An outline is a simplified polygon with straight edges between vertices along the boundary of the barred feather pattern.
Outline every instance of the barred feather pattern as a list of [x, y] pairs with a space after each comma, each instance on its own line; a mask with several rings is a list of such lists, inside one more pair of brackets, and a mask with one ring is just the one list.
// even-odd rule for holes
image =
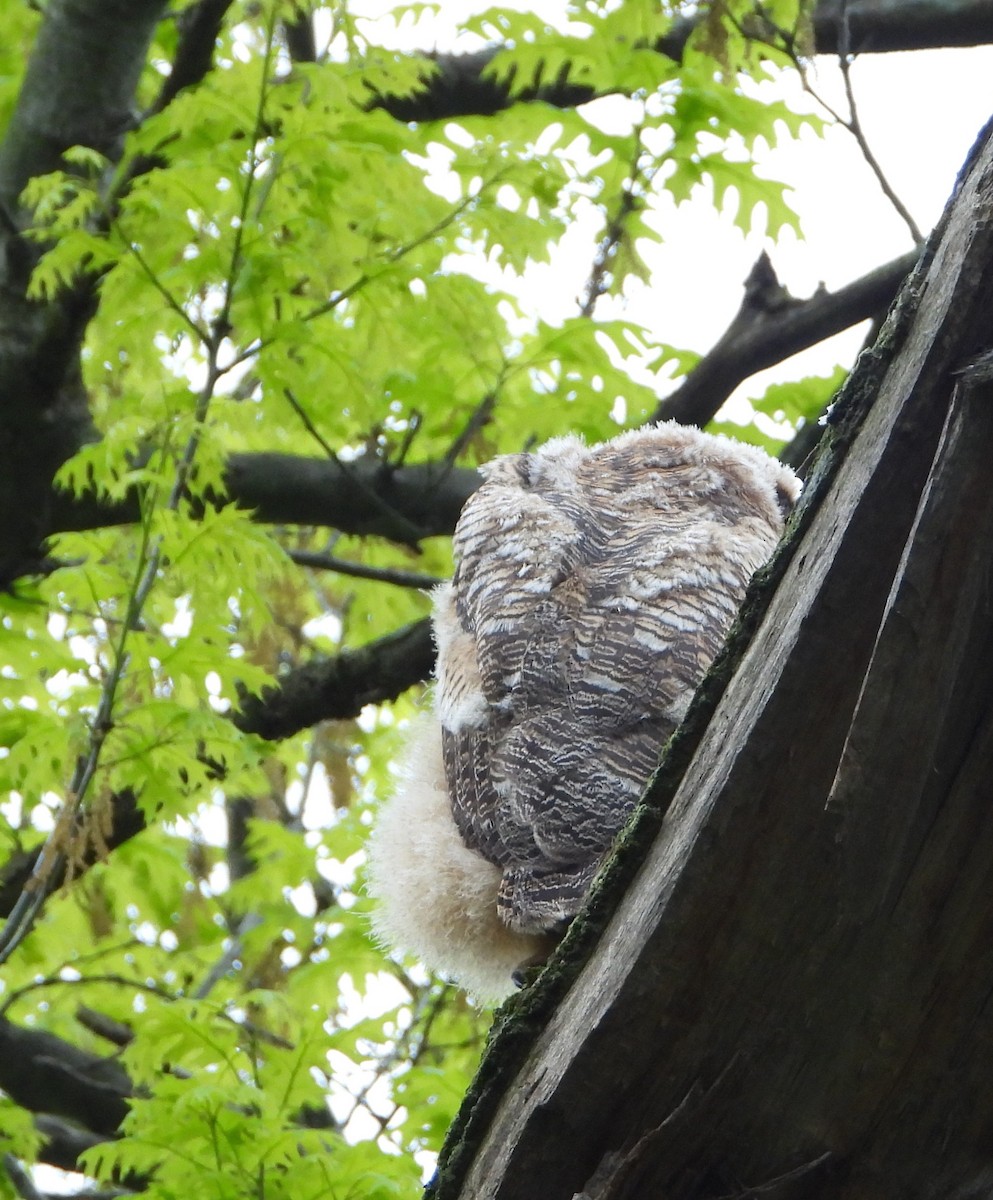
[[[485, 469], [485, 482], [465, 505], [454, 535], [455, 577], [436, 591], [434, 621], [439, 660], [435, 703], [450, 812], [460, 842], [489, 880], [499, 925], [527, 941], [559, 928], [576, 913], [600, 864], [634, 808], [666, 741], [686, 712], [691, 697], [727, 635], [753, 572], [769, 558], [800, 487], [792, 472], [756, 448], [670, 423], [629, 433], [592, 448], [573, 436], [553, 440], [535, 452], [499, 457]], [[396, 863], [374, 865], [373, 872], [396, 888]], [[466, 960], [484, 955], [486, 948], [465, 936]], [[379, 926], [389, 939], [389, 916]]]

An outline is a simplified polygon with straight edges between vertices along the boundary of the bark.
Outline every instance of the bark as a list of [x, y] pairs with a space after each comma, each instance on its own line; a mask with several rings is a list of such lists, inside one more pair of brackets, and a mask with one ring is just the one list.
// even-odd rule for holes
[[119, 156], [121, 139], [134, 122], [133, 97], [154, 29], [166, 7], [166, 0], [52, 0], [46, 11], [19, 95], [0, 149], [0, 202], [9, 216], [18, 214], [20, 192], [31, 178], [60, 167], [62, 154], [69, 146], [84, 145], [98, 150], [113, 159]]
[[988, 315], [993, 298], [993, 143], [985, 137], [942, 227], [872, 354], [865, 356], [845, 392], [792, 541], [771, 573], [780, 580], [750, 646], [741, 632], [655, 778], [644, 813], [551, 971], [507, 1012], [443, 1156], [432, 1197], [687, 1200], [762, 1193], [808, 1200], [872, 1200], [986, 1196], [993, 1179], [993, 1009], [993, 909], [988, 892], [993, 830], [987, 783], [993, 766], [993, 589], [988, 566], [993, 547], [993, 392]]

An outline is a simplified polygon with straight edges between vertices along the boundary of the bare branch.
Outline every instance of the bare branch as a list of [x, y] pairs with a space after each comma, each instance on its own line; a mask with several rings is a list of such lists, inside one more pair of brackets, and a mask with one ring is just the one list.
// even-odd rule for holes
[[907, 227], [915, 244], [920, 245], [924, 238], [912, 215], [888, 180], [869, 143], [862, 125], [851, 79], [851, 69], [854, 57], [850, 50], [850, 36], [849, 11], [847, 0], [841, 0], [838, 37], [838, 62], [842, 77], [848, 110], [847, 117], [836, 109], [813, 85], [801, 49], [792, 35], [777, 28], [777, 41], [791, 58], [806, 91], [829, 115], [836, 123], [849, 132], [858, 146], [864, 160], [872, 172], [884, 194]]
[[[330, 459], [314, 459], [274, 453], [231, 455], [224, 480], [228, 498], [240, 507], [253, 510], [258, 521], [275, 524], [327, 526], [349, 534], [378, 536], [409, 545], [415, 530], [417, 539], [450, 533], [466, 500], [481, 480], [476, 470], [455, 467], [446, 462], [395, 467], [380, 459], [367, 456], [342, 464]], [[138, 491], [119, 504], [108, 504], [90, 495], [77, 497], [57, 492], [47, 534], [134, 522], [140, 515]]]
[[847, 9], [848, 53], [855, 54], [898, 52], [932, 48], [967, 47], [989, 44], [993, 38], [993, 2], [989, 0], [955, 0], [909, 4], [904, 0], [819, 0], [814, 10], [813, 25], [816, 53], [838, 54], [842, 36], [841, 9]]
[[851, 69], [853, 58], [850, 49], [849, 11], [845, 5], [842, 14], [842, 30], [843, 38], [839, 51], [839, 65], [841, 70], [849, 113], [849, 117], [845, 125], [855, 139], [867, 164], [875, 176], [882, 191], [906, 225], [915, 244], [920, 245], [925, 239], [912, 215], [890, 183], [870, 146], [862, 125], [851, 79]]
[[610, 287], [610, 267], [622, 246], [626, 233], [626, 219], [639, 208], [636, 190], [639, 172], [640, 137], [636, 142], [633, 159], [627, 182], [627, 187], [622, 191], [616, 210], [610, 217], [598, 244], [589, 276], [586, 283], [579, 316], [593, 317], [597, 301]]
[[172, 68], [161, 89], [151, 111], [158, 112], [165, 108], [183, 88], [199, 83], [212, 68], [216, 43], [228, 10], [232, 6], [233, 0], [199, 0], [177, 14], [176, 19], [180, 37]]
[[395, 568], [382, 568], [345, 560], [329, 555], [291, 549], [287, 554], [296, 564], [314, 569], [326, 570], [347, 576], [381, 582], [400, 587], [421, 590], [430, 590], [442, 582], [441, 578], [420, 573], [405, 571]]
[[294, 62], [313, 63], [317, 61], [317, 50], [314, 25], [314, 7], [310, 5], [301, 5], [291, 19], [284, 19], [283, 32], [289, 54]]
[[71, 1119], [97, 1134], [112, 1134], [128, 1112], [127, 1098], [131, 1093], [130, 1079], [116, 1058], [95, 1055], [44, 1031], [27, 1029], [0, 1019], [0, 1088], [18, 1104], [32, 1112], [53, 1114]]
[[264, 691], [261, 696], [247, 698], [234, 722], [239, 728], [271, 740], [287, 737], [322, 720], [355, 717], [365, 704], [377, 704], [394, 699], [413, 685], [431, 677], [435, 657], [429, 620], [424, 619], [363, 647], [344, 651], [334, 658], [308, 664], [290, 673], [275, 687]]
[[677, 390], [659, 404], [652, 419], [700, 425], [708, 423], [737, 386], [750, 376], [859, 322], [883, 313], [920, 254], [915, 250], [833, 293], [817, 293], [805, 302], [792, 298], [778, 285], [748, 290], [741, 309], [723, 336], [689, 374]]

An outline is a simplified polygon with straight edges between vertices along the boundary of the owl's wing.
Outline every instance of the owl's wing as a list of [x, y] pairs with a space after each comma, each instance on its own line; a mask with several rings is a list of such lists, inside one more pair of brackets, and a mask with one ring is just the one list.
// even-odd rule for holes
[[660, 427], [588, 450], [576, 439], [559, 439], [536, 453], [499, 460], [464, 510], [455, 535], [456, 572], [450, 588], [439, 595], [436, 612], [439, 648], [438, 705], [453, 815], [463, 841], [503, 871], [499, 912], [512, 927], [523, 930], [547, 929], [577, 911], [593, 873], [631, 812], [665, 744], [728, 632], [751, 574], [770, 553], [782, 526], [777, 476], [752, 449], [677, 427]]
[[637, 801], [666, 738], [678, 723], [733, 620], [749, 577], [770, 554], [799, 485], [788, 471], [755, 449], [670, 424], [626, 434], [591, 450], [574, 438], [559, 439], [533, 454], [498, 459], [464, 510], [455, 535], [456, 576], [434, 594], [439, 667], [434, 710], [411, 753], [404, 783], [381, 813], [370, 851], [370, 890], [380, 898], [376, 929], [483, 996], [505, 994], [513, 967], [548, 945], [542, 934], [578, 911], [594, 873]]

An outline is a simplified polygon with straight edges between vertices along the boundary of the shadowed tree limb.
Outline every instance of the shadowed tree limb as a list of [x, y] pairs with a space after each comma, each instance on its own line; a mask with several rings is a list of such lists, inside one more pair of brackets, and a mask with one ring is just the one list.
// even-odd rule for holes
[[[952, 0], [948, 3], [907, 4], [906, 0], [821, 0], [814, 10], [812, 25], [815, 53], [837, 53], [843, 44], [851, 54], [891, 52], [941, 47], [986, 45], [993, 41], [993, 0]], [[440, 120], [472, 115], [491, 115], [509, 106], [511, 81], [493, 79], [486, 70], [502, 47], [493, 46], [472, 54], [432, 54], [433, 72], [424, 79], [422, 89], [409, 96], [377, 95], [371, 104], [404, 121]], [[552, 79], [538, 79], [515, 96], [517, 100], [542, 102], [564, 109], [591, 101], [603, 93], [570, 78], [568, 64]], [[691, 20], [679, 20], [653, 47], [658, 53], [678, 62], [696, 23]]]
[[790, 297], [779, 285], [767, 261], [761, 259], [747, 282], [743, 305], [723, 336], [689, 373], [678, 389], [658, 405], [652, 420], [675, 420], [683, 424], [706, 425], [739, 384], [750, 376], [864, 320], [883, 314], [920, 255], [917, 249], [833, 293], [819, 292], [804, 302]]
[[[416, 539], [450, 533], [468, 496], [480, 485], [480, 475], [473, 469], [453, 467], [445, 462], [395, 467], [376, 458], [361, 458], [343, 465], [335, 461], [275, 453], [234, 454], [229, 458], [225, 479], [228, 498], [243, 508], [252, 510], [261, 523], [328, 526], [342, 532], [364, 536], [376, 535], [408, 545]], [[90, 494], [76, 497], [62, 491], [55, 494], [48, 534], [62, 531], [83, 530], [133, 522], [139, 518], [139, 494], [135, 490], [121, 503], [109, 503]]]
[[115, 1058], [96, 1055], [47, 1032], [27, 1029], [0, 1019], [0, 1088], [18, 1104], [32, 1112], [42, 1112], [72, 1120], [96, 1134], [110, 1135], [117, 1129], [128, 1111], [127, 1098], [131, 1093], [131, 1083], [125, 1070]]
[[[451, 534], [462, 506], [482, 480], [477, 470], [454, 467], [448, 460], [397, 467], [371, 457], [346, 463], [274, 453], [232, 454], [225, 477], [228, 497], [264, 523], [325, 526], [359, 536], [380, 536], [409, 546], [413, 529], [416, 539]], [[861, 321], [882, 314], [917, 258], [915, 250], [832, 293], [818, 293], [806, 301], [793, 299], [776, 282], [747, 284], [743, 306], [725, 333], [653, 415], [652, 420], [674, 419], [682, 423], [706, 425], [737, 385], [751, 375]], [[91, 494], [77, 497], [59, 491], [53, 496], [47, 534], [127, 523], [139, 518], [138, 492], [112, 504]]]
[[249, 697], [243, 703], [241, 712], [233, 718], [238, 728], [270, 740], [287, 737], [322, 720], [355, 717], [364, 705], [392, 700], [417, 683], [429, 679], [433, 670], [435, 653], [429, 620], [424, 619], [359, 648], [343, 651], [333, 658], [315, 661], [293, 671], [275, 687], [265, 690], [260, 697]]
[[212, 68], [216, 43], [227, 13], [234, 0], [199, 0], [177, 14], [176, 19], [180, 37], [172, 67], [163, 84], [152, 111], [157, 112], [165, 108], [182, 89], [200, 82]]
[[28, 300], [26, 285], [42, 248], [19, 235], [28, 218], [18, 205], [21, 192], [31, 178], [60, 168], [64, 151], [75, 144], [90, 147], [113, 159], [118, 156], [124, 134], [133, 125], [133, 98], [153, 33], [166, 5], [165, 0], [57, 0], [48, 5], [0, 151], [0, 587], [38, 563], [38, 551], [52, 497], [50, 479], [59, 465], [93, 434], [78, 362], [79, 345], [95, 304], [90, 286], [70, 287], [48, 302]]

